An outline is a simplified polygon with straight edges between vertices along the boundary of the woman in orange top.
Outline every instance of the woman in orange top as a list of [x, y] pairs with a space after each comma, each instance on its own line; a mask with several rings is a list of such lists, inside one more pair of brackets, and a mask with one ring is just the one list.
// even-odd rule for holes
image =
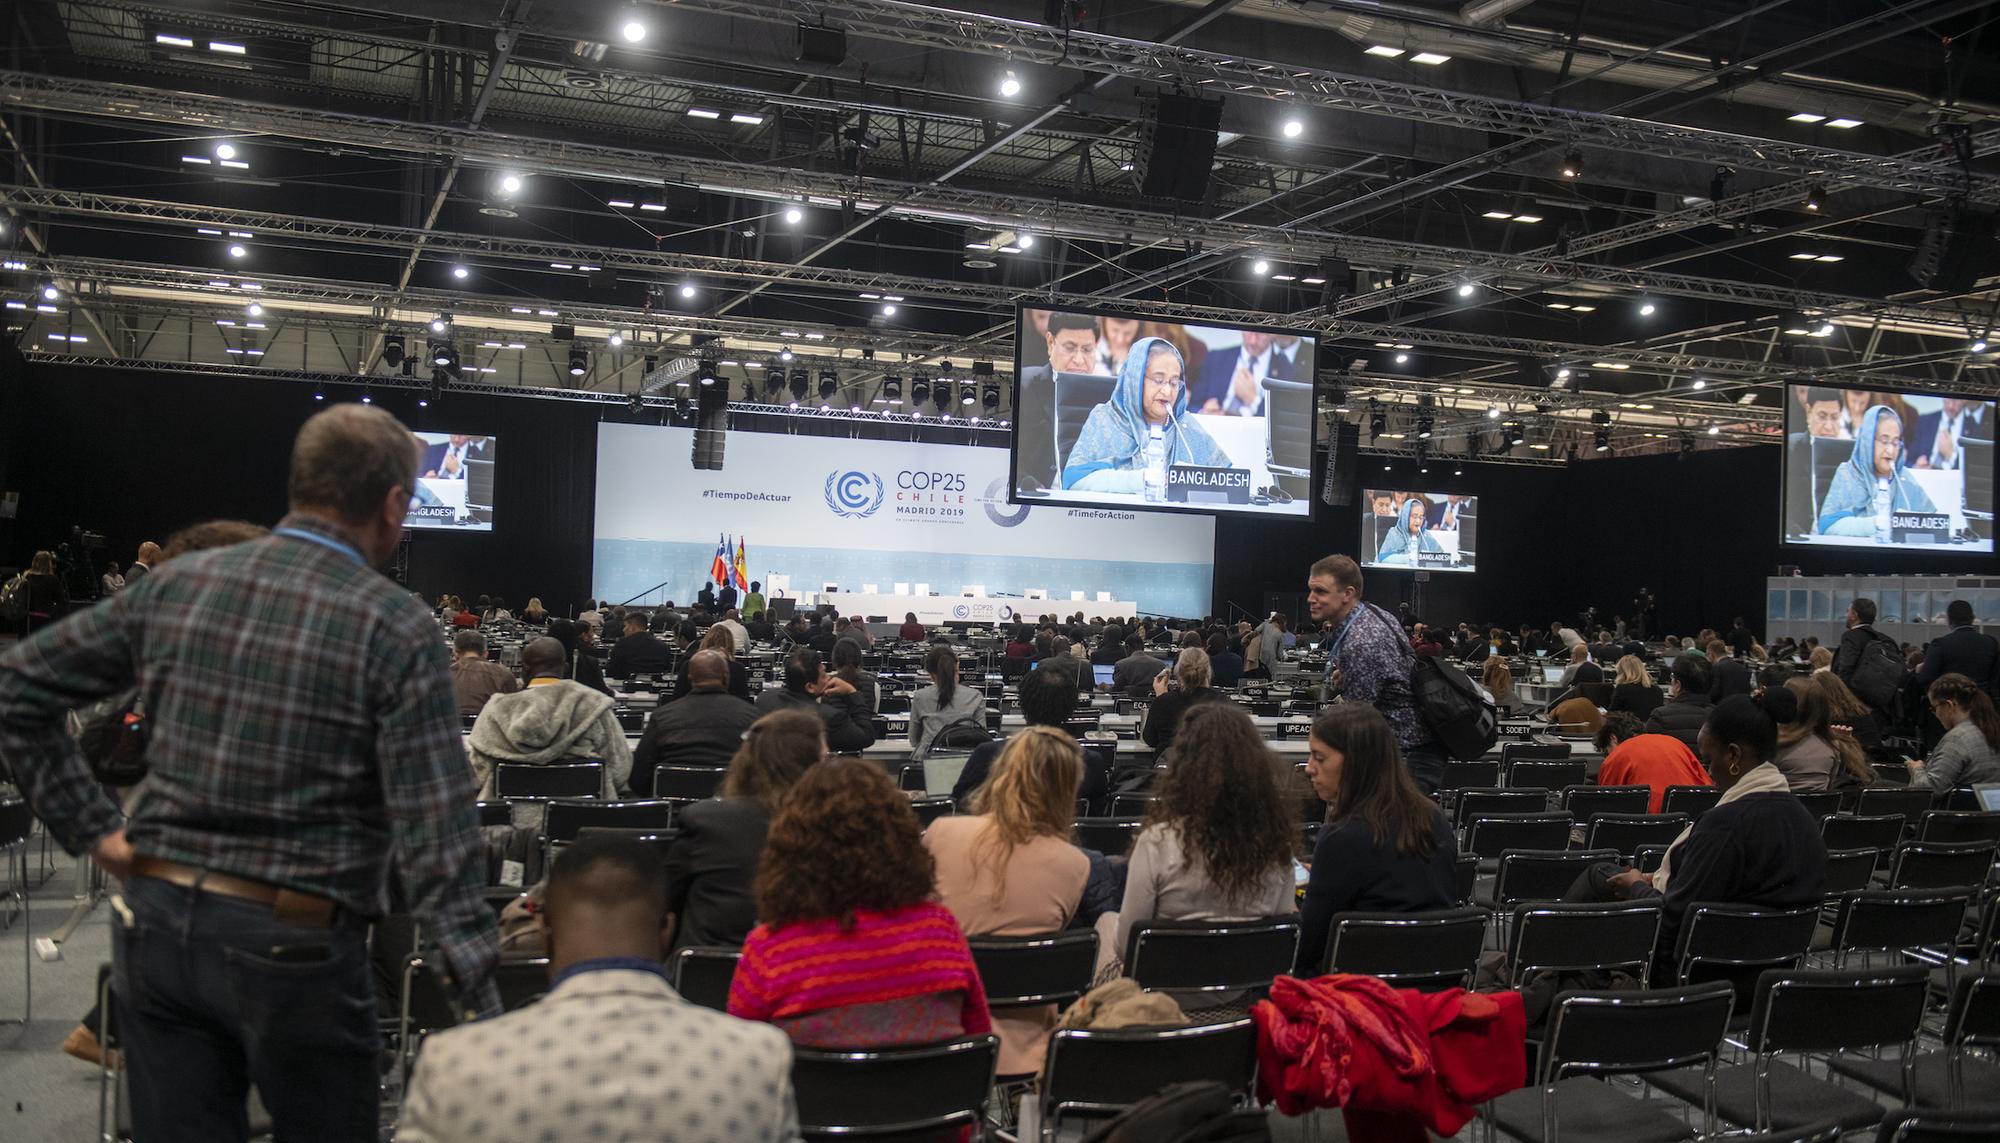
[[1596, 780], [1600, 786], [1645, 785], [1651, 788], [1647, 812], [1660, 813], [1666, 789], [1674, 785], [1713, 786], [1713, 779], [1688, 747], [1672, 735], [1643, 733], [1640, 721], [1627, 712], [1615, 712], [1606, 716], [1595, 740], [1599, 750], [1607, 752]]

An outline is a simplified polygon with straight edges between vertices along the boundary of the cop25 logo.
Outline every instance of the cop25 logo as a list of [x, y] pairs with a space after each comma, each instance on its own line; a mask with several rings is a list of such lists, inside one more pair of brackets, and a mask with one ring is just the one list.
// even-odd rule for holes
[[855, 470], [830, 472], [824, 486], [825, 499], [830, 509], [837, 515], [844, 518], [865, 518], [873, 515], [884, 502], [885, 490], [882, 480], [876, 474]]

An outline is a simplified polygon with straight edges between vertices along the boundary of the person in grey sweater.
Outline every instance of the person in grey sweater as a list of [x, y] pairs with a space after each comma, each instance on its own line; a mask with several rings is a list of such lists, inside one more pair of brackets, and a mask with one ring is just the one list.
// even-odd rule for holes
[[[481, 800], [494, 797], [495, 766], [502, 763], [544, 765], [595, 760], [605, 764], [600, 796], [610, 800], [628, 785], [632, 764], [631, 751], [615, 715], [610, 695], [561, 677], [567, 656], [562, 643], [546, 635], [529, 642], [520, 655], [528, 686], [516, 693], [494, 695], [483, 707], [468, 737], [468, 758]], [[538, 825], [539, 814], [530, 803], [516, 803], [516, 825]]]
[[914, 755], [921, 755], [936, 734], [951, 723], [970, 718], [984, 718], [984, 696], [975, 689], [958, 685], [958, 657], [950, 647], [940, 646], [930, 649], [924, 664], [932, 683], [912, 695], [908, 734]]
[[1989, 696], [1968, 676], [1950, 672], [1933, 681], [1927, 691], [1929, 703], [1946, 732], [1924, 761], [1911, 764], [1912, 783], [1922, 782], [1930, 787], [1936, 799], [1942, 801], [1953, 788], [2000, 781], [2000, 713]]

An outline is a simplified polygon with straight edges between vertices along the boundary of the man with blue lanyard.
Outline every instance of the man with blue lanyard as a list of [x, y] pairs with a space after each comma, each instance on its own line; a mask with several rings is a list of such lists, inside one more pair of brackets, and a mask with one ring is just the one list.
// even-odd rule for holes
[[424, 1042], [395, 1135], [399, 1143], [539, 1143], [543, 1140], [671, 1139], [681, 1143], [789, 1143], [800, 1138], [790, 1075], [793, 1052], [786, 1034], [772, 1025], [741, 1020], [690, 1003], [673, 989], [660, 959], [670, 937], [665, 868], [656, 850], [632, 839], [588, 837], [562, 849], [547, 882], [542, 916], [547, 930], [551, 987], [542, 1000], [508, 1015], [437, 1033]]
[[[367, 926], [389, 910], [391, 876], [432, 941], [462, 1017], [499, 1011], [490, 972], [499, 955], [494, 917], [480, 897], [485, 864], [448, 665], [438, 624], [422, 601], [377, 571], [397, 550], [419, 460], [412, 436], [394, 417], [374, 406], [342, 404], [308, 419], [293, 444], [288, 489], [291, 511], [271, 536], [180, 558], [97, 606], [46, 628], [0, 657], [0, 750], [39, 817], [68, 851], [86, 851], [124, 886], [113, 902], [113, 972], [137, 1138], [153, 1143], [245, 1140], [248, 1087], [256, 1085], [279, 1138], [300, 1141], [375, 1138], [379, 1131], [379, 1040]], [[137, 687], [148, 715], [147, 776], [123, 811], [93, 779], [63, 723], [69, 708]]]
[[1416, 709], [1410, 679], [1416, 655], [1397, 617], [1362, 600], [1363, 579], [1358, 564], [1348, 556], [1334, 555], [1319, 560], [1311, 568], [1308, 586], [1308, 609], [1311, 619], [1331, 631], [1324, 693], [1347, 702], [1369, 703], [1384, 715], [1394, 731], [1413, 779], [1428, 794], [1436, 791], [1443, 775], [1445, 758], [1441, 748]]

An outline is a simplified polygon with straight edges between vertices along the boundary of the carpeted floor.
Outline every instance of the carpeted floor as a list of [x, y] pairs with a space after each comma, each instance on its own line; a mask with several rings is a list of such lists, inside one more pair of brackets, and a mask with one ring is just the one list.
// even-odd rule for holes
[[[31, 993], [23, 997], [23, 936], [20, 919], [0, 933], [0, 1020], [19, 1020], [25, 999], [32, 999], [32, 1019], [26, 1024], [0, 1024], [0, 1138], [30, 1143], [93, 1140], [97, 1130], [97, 1068], [62, 1054], [59, 1045], [93, 1004], [98, 968], [109, 960], [108, 905], [100, 904], [62, 949], [62, 959], [51, 963], [30, 955]], [[49, 882], [29, 891], [29, 934], [34, 937], [48, 937], [70, 915], [76, 878], [76, 862], [51, 848], [55, 870]], [[30, 849], [31, 883], [41, 875], [39, 838]]]

